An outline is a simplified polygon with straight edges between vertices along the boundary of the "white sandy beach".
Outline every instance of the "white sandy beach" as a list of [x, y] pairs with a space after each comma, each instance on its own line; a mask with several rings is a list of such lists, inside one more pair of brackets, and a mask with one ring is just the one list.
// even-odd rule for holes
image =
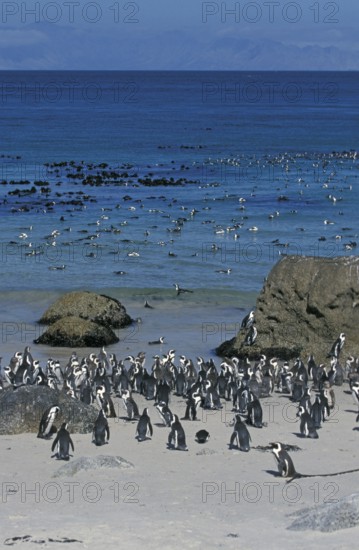
[[[167, 450], [168, 428], [162, 426], [156, 409], [140, 395], [133, 394], [140, 408], [148, 405], [154, 429], [153, 439], [139, 444], [135, 438], [136, 423], [128, 423], [121, 419], [109, 419], [111, 434], [109, 445], [95, 447], [91, 442], [91, 434], [73, 434], [75, 449], [73, 460], [82, 456], [110, 455], [122, 457], [135, 465], [132, 469], [103, 469], [77, 473], [70, 477], [53, 477], [55, 472], [65, 463], [51, 458], [51, 441], [36, 439], [36, 434], [0, 437], [1, 483], [1, 541], [3, 546], [12, 545], [19, 548], [58, 548], [61, 540], [68, 538], [67, 547], [72, 549], [101, 548], [104, 544], [108, 549], [127, 548], [233, 548], [250, 549], [265, 548], [352, 548], [359, 527], [330, 533], [311, 531], [298, 532], [286, 529], [294, 519], [287, 516], [301, 509], [345, 496], [359, 490], [359, 472], [335, 477], [299, 479], [290, 484], [268, 472], [277, 470], [272, 453], [253, 449], [248, 453], [227, 449], [232, 429], [229, 425], [233, 417], [229, 402], [222, 411], [205, 411], [201, 409], [198, 421], [183, 421], [189, 452]], [[358, 467], [358, 432], [354, 430], [357, 408], [346, 386], [335, 388], [338, 405], [332, 418], [319, 431], [319, 440], [298, 437], [299, 423], [295, 421], [296, 407], [285, 397], [275, 393], [271, 398], [263, 400], [264, 421], [268, 424], [262, 429], [249, 427], [253, 446], [265, 445], [274, 440], [298, 446], [303, 450], [291, 453], [297, 471], [308, 474], [337, 472]], [[208, 429], [211, 437], [208, 443], [201, 445], [194, 441], [195, 433], [202, 428]], [[183, 399], [172, 396], [171, 409], [182, 417], [185, 409]], [[121, 416], [125, 413], [121, 400], [116, 399], [116, 409]], [[27, 535], [28, 539], [8, 540]]]

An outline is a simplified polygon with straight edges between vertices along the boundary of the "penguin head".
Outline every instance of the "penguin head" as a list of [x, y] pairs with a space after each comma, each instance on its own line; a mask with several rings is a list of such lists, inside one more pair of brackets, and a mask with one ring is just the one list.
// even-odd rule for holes
[[273, 453], [277, 453], [281, 451], [282, 449], [282, 444], [279, 442], [272, 442], [269, 444], [271, 448]]

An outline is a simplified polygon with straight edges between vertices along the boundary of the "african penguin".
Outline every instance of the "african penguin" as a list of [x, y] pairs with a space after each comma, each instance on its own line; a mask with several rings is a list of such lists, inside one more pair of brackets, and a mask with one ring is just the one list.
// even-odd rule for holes
[[74, 451], [74, 447], [73, 442], [69, 433], [67, 429], [67, 424], [65, 421], [61, 426], [53, 443], [51, 448], [52, 452], [56, 449], [56, 455], [55, 455], [58, 460], [64, 460], [68, 461], [70, 457], [69, 451], [71, 446], [72, 451]]
[[186, 443], [185, 433], [177, 415], [175, 413], [171, 422], [171, 429], [168, 438], [168, 448], [170, 449], [186, 451], [188, 450]]
[[110, 437], [110, 433], [109, 426], [105, 413], [103, 409], [101, 409], [95, 422], [93, 430], [93, 436], [92, 440], [96, 446], [101, 446], [109, 442]]
[[233, 450], [235, 441], [237, 442], [237, 446], [241, 451], [248, 452], [250, 449], [250, 442], [251, 438], [248, 430], [245, 424], [243, 423], [239, 414], [235, 414], [235, 419], [234, 430], [230, 440], [229, 448]]
[[49, 406], [44, 412], [41, 418], [38, 432], [37, 437], [46, 439], [50, 438], [52, 434], [56, 433], [57, 429], [53, 424], [58, 415], [60, 411], [60, 406]]
[[148, 407], [144, 408], [143, 412], [138, 422], [136, 431], [136, 435], [135, 437], [137, 438], [138, 442], [144, 441], [151, 438], [153, 434], [153, 430], [150, 418], [148, 412]]

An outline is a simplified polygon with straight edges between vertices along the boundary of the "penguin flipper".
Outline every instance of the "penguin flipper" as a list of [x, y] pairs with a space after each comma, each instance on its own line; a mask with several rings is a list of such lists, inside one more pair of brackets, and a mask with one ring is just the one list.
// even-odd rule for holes
[[54, 452], [55, 448], [58, 443], [59, 438], [58, 435], [57, 436], [54, 441], [51, 447], [51, 451]]
[[236, 432], [233, 432], [232, 436], [231, 437], [229, 445], [231, 449], [232, 448], [235, 440], [237, 436]]

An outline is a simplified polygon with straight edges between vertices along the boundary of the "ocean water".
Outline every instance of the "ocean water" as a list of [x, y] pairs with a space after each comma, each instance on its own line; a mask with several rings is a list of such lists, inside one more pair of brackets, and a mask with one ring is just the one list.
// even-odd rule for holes
[[[0, 105], [2, 126], [0, 168], [1, 258], [0, 299], [3, 346], [20, 346], [32, 336], [14, 328], [11, 336], [11, 323], [35, 326], [38, 317], [59, 293], [75, 289], [97, 290], [120, 298], [133, 317], [142, 317], [145, 298], [156, 306], [148, 323], [146, 315], [133, 347], [140, 346], [163, 330], [170, 334], [169, 345], [189, 345], [188, 327], [192, 324], [191, 349], [210, 353], [229, 334], [254, 302], [270, 269], [283, 254], [307, 254], [331, 257], [356, 254], [359, 230], [357, 212], [359, 202], [358, 175], [358, 73], [257, 72], [41, 72], [0, 72]], [[177, 298], [174, 283], [194, 291]]]

